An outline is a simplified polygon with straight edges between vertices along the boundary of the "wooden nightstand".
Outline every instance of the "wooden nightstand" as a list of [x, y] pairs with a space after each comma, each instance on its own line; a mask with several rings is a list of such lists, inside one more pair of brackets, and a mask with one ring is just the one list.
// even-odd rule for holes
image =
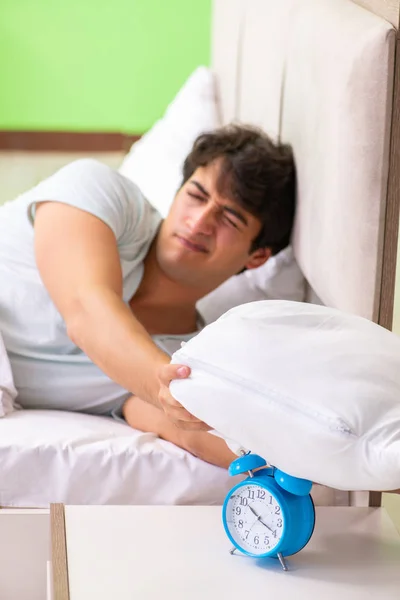
[[277, 560], [258, 560], [228, 553], [231, 546], [223, 530], [220, 507], [180, 506], [73, 506], [53, 505], [51, 509], [52, 521], [54, 591], [53, 600], [109, 600], [114, 597], [120, 600], [161, 600], [203, 600], [207, 597], [234, 600], [252, 597], [275, 597], [300, 600], [314, 598], [349, 600], [398, 600], [400, 591], [400, 537], [384, 508], [366, 508], [318, 507], [315, 533], [306, 549], [288, 559], [289, 572], [283, 572]]

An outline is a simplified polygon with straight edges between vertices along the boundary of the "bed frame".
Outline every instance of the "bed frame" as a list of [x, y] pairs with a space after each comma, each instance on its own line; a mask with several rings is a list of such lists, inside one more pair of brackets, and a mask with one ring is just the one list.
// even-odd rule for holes
[[[295, 255], [308, 283], [308, 300], [364, 316], [391, 330], [393, 319], [400, 198], [400, 0], [242, 0], [213, 0], [212, 65], [216, 74], [222, 122], [239, 121], [259, 125], [273, 137], [291, 143], [296, 159], [298, 183], [298, 204], [293, 240]], [[366, 500], [371, 507], [381, 505], [381, 493], [370, 492]], [[364, 59], [369, 65], [369, 76], [362, 72]], [[360, 493], [356, 493], [354, 503], [360, 503]], [[335, 129], [329, 124], [336, 119]], [[332, 165], [330, 174], [325, 164]]]
[[394, 306], [397, 253], [400, 199], [400, 30], [400, 0], [357, 0], [357, 4], [367, 9], [391, 23], [396, 31], [394, 54], [393, 85], [393, 99], [390, 126], [390, 145], [388, 171], [388, 181], [386, 201], [386, 213], [384, 225], [384, 243], [382, 257], [382, 280], [380, 296], [380, 310], [377, 322], [388, 329], [392, 329]]

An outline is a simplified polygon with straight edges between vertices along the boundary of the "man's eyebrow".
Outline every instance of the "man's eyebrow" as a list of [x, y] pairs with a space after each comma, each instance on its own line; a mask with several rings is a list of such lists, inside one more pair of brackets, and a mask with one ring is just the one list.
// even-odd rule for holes
[[[224, 211], [229, 213], [236, 217], [239, 220], [245, 225], [247, 226], [248, 222], [245, 216], [240, 212], [229, 206], [223, 205], [222, 207]], [[190, 183], [191, 183], [197, 187], [200, 192], [208, 198], [210, 197], [210, 193], [197, 181], [191, 178]]]
[[193, 179], [191, 179], [190, 183], [194, 184], [199, 190], [202, 193], [206, 196], [209, 197], [210, 195], [210, 193], [197, 181]]

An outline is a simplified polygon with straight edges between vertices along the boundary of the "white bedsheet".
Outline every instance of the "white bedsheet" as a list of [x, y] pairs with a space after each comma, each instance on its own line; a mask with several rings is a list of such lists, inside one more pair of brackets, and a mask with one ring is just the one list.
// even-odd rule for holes
[[0, 506], [43, 507], [54, 501], [72, 504], [220, 504], [233, 482], [226, 471], [197, 459], [174, 445], [159, 439], [153, 434], [139, 432], [110, 418], [58, 411], [32, 410], [20, 410], [0, 420]]
[[[226, 493], [239, 480], [228, 476], [227, 471], [204, 462], [173, 445], [158, 438], [152, 434], [139, 432], [110, 418], [58, 411], [32, 410], [19, 410], [0, 420], [0, 506], [13, 507], [47, 507], [52, 501], [73, 504], [198, 504], [211, 505], [222, 504]], [[316, 486], [313, 493], [316, 504], [347, 504], [347, 494]]]

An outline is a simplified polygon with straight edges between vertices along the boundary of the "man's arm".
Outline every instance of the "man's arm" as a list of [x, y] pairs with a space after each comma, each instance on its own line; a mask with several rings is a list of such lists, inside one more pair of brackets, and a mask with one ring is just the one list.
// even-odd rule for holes
[[122, 298], [122, 274], [115, 236], [111, 229], [97, 217], [69, 205], [48, 202], [38, 205], [35, 220], [35, 251], [38, 268], [45, 286], [65, 321], [69, 337], [112, 379], [125, 388], [157, 405], [159, 387], [156, 370], [162, 365], [170, 362], [169, 357], [156, 346], [144, 328], [134, 316]]
[[[123, 281], [116, 239], [111, 229], [98, 218], [77, 208], [54, 202], [43, 202], [37, 206], [35, 221], [35, 250], [36, 260], [41, 277], [52, 299], [65, 321], [69, 337], [79, 347], [113, 380], [126, 389], [157, 406], [162, 406], [167, 415], [179, 425], [182, 421], [192, 428], [202, 429], [206, 426], [185, 410], [169, 393], [168, 387], [170, 379], [189, 376], [190, 370], [177, 365], [170, 365], [170, 357], [159, 349], [122, 299]], [[158, 401], [161, 389], [163, 402]]]
[[205, 461], [223, 468], [227, 469], [232, 461], [238, 458], [228, 447], [224, 440], [205, 431], [190, 431], [176, 427], [166, 416], [163, 411], [145, 402], [136, 396], [131, 396], [125, 403], [123, 407], [123, 414], [125, 419], [130, 426], [141, 431], [154, 433], [164, 440], [171, 442], [189, 452], [195, 456]]

